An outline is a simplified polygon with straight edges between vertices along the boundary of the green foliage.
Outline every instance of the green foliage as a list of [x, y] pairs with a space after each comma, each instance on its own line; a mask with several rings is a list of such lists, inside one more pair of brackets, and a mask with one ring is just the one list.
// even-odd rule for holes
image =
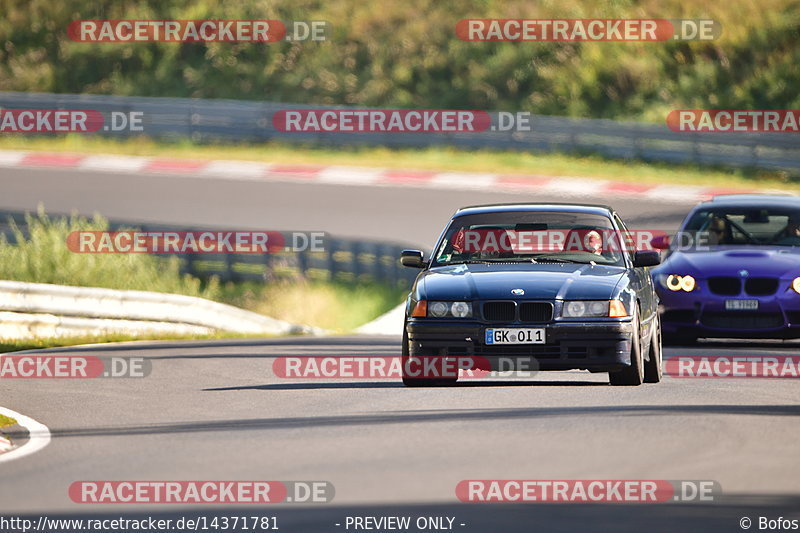
[[108, 222], [98, 215], [91, 220], [77, 215], [50, 219], [40, 207], [38, 215], [26, 214], [27, 236], [12, 222], [12, 229], [16, 240], [16, 244], [9, 244], [5, 235], [0, 235], [0, 279], [17, 281], [129, 290], [142, 290], [173, 293], [216, 299], [220, 294], [220, 284], [213, 278], [207, 285], [192, 276], [180, 274], [179, 257], [161, 258], [145, 254], [103, 254], [75, 253], [67, 247], [67, 238], [73, 231], [102, 231], [109, 229]]
[[[800, 107], [800, 45], [800, 4], [794, 0], [729, 0], [725, 2], [666, 0], [544, 0], [535, 3], [528, 0], [409, 0], [402, 2], [326, 2], [307, 0], [240, 0], [236, 2], [164, 0], [0, 0], [3, 17], [0, 21], [0, 90], [241, 99], [367, 106], [528, 110], [540, 114], [614, 118], [640, 118], [661, 122], [669, 110], [679, 108], [761, 108], [788, 109]], [[722, 23], [722, 38], [710, 42], [478, 43], [459, 41], [454, 30], [458, 19], [472, 18], [712, 18]], [[80, 19], [207, 19], [328, 20], [334, 27], [332, 42], [251, 44], [221, 43], [76, 43], [66, 37], [68, 23]]]

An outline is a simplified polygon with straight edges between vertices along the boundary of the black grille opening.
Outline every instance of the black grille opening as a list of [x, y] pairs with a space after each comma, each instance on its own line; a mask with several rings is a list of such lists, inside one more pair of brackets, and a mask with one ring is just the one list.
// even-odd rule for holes
[[789, 311], [787, 312], [786, 312], [789, 322], [793, 324], [794, 325], [800, 324], [800, 311]]
[[584, 359], [588, 357], [590, 352], [591, 348], [587, 347], [566, 347], [565, 351], [567, 359]]
[[708, 312], [703, 314], [701, 321], [705, 326], [723, 329], [768, 329], [781, 327], [784, 323], [783, 315], [778, 312], [767, 313], [749, 312]]
[[712, 293], [731, 296], [740, 294], [741, 290], [741, 283], [739, 279], [734, 277], [723, 277], [713, 277], [709, 278], [709, 288]]
[[558, 345], [482, 345], [475, 348], [475, 355], [498, 356], [531, 356], [543, 359], [559, 359], [561, 356], [561, 347]]
[[521, 322], [547, 322], [551, 320], [553, 312], [553, 308], [552, 304], [543, 302], [524, 302], [519, 304], [519, 318]]
[[488, 302], [483, 305], [483, 314], [485, 319], [489, 321], [507, 321], [511, 322], [515, 320], [516, 308], [515, 302], [507, 301], [502, 301], [498, 302]]
[[745, 290], [749, 295], [758, 296], [763, 296], [775, 294], [778, 289], [778, 279], [774, 278], [760, 278], [756, 277], [754, 278], [750, 278], [745, 281]]

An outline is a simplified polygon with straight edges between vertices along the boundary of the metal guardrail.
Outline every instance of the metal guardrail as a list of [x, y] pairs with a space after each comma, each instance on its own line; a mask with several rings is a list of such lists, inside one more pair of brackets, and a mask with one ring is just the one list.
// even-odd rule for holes
[[[216, 330], [253, 334], [282, 334], [319, 332], [314, 328], [289, 323], [221, 303], [190, 296], [132, 290], [116, 290], [103, 288], [67, 286], [0, 280], [0, 311], [24, 314], [14, 321], [18, 325], [44, 323], [54, 327], [81, 326], [73, 321], [53, 321], [38, 315], [114, 321], [119, 320], [127, 321], [118, 331], [137, 328], [136, 322], [159, 322], [164, 330], [169, 330], [169, 324], [205, 328], [206, 332]], [[109, 322], [105, 328], [115, 328], [114, 322]], [[92, 324], [85, 322], [84, 327]], [[98, 327], [103, 323], [95, 322]]]
[[[408, 288], [420, 271], [403, 267], [399, 263], [400, 252], [407, 247], [398, 244], [350, 239], [336, 238], [326, 234], [323, 242], [325, 251], [309, 251], [254, 254], [178, 254], [182, 273], [188, 273], [200, 279], [207, 279], [216, 275], [222, 282], [235, 281], [269, 282], [274, 280], [298, 278], [352, 282], [378, 281]], [[128, 229], [142, 231], [219, 231], [221, 228], [192, 228], [162, 225], [154, 225], [114, 221], [109, 223], [109, 230]], [[24, 212], [0, 212], [0, 234], [4, 234], [11, 245], [16, 242], [8, 220], [12, 220], [27, 235], [27, 226]], [[67, 215], [47, 214], [52, 219]], [[153, 254], [163, 256], [167, 254]]]
[[[596, 153], [611, 158], [639, 159], [672, 163], [688, 163], [782, 170], [800, 174], [800, 135], [788, 133], [717, 133], [673, 132], [664, 124], [622, 122], [600, 119], [579, 119], [534, 115], [530, 132], [490, 131], [475, 133], [294, 133], [280, 132], [273, 127], [272, 115], [279, 110], [296, 109], [346, 109], [341, 106], [313, 106], [267, 102], [223, 100], [4, 92], [0, 94], [0, 107], [8, 109], [91, 109], [106, 113], [115, 111], [143, 113], [144, 135], [159, 138], [189, 138], [197, 142], [278, 141], [328, 145], [380, 145], [392, 147], [422, 147], [442, 145], [474, 149], [483, 148], [532, 151]], [[141, 135], [129, 132], [112, 135]]]

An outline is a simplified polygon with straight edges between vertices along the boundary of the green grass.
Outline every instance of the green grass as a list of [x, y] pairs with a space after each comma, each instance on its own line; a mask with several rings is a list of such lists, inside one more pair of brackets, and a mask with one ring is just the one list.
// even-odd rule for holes
[[[540, 0], [407, 0], [400, 2], [322, 2], [318, 0], [239, 0], [231, 3], [214, 0], [3, 0], [0, 31], [0, 90], [38, 92], [262, 100], [320, 105], [339, 104], [360, 107], [505, 110], [582, 117], [646, 119], [660, 124], [672, 109], [797, 109], [800, 104], [800, 50], [798, 34], [800, 6], [796, 0]], [[463, 18], [618, 18], [715, 19], [723, 31], [715, 41], [609, 42], [467, 42], [457, 38], [455, 24]], [[326, 20], [334, 25], [328, 42], [222, 43], [86, 43], [70, 41], [66, 29], [70, 23], [82, 19], [191, 19], [229, 19]]]
[[223, 287], [223, 301], [262, 314], [294, 323], [308, 324], [319, 327], [338, 333], [349, 331], [375, 318], [401, 303], [408, 291], [379, 283], [352, 283], [297, 280], [292, 282], [279, 282], [263, 285], [253, 283], [243, 284], [228, 284]]
[[279, 143], [224, 145], [198, 145], [189, 141], [171, 142], [160, 142], [144, 138], [120, 140], [73, 135], [53, 138], [9, 136], [0, 138], [0, 149], [53, 151], [59, 152], [97, 153], [181, 158], [246, 160], [288, 164], [337, 165], [448, 171], [481, 172], [553, 176], [573, 176], [652, 184], [675, 184], [748, 189], [758, 188], [800, 191], [800, 183], [792, 182], [790, 174], [780, 171], [734, 169], [615, 160], [589, 155], [548, 154], [502, 151], [472, 151], [440, 147], [424, 149], [392, 149], [379, 147], [337, 148], [314, 147]]
[[67, 238], [73, 231], [100, 231], [109, 229], [108, 221], [98, 215], [90, 219], [80, 216], [49, 218], [41, 206], [38, 213], [25, 215], [29, 233], [28, 237], [12, 222], [12, 229], [17, 244], [10, 245], [4, 234], [0, 236], [0, 279], [28, 282], [46, 283], [127, 290], [148, 290], [158, 292], [176, 293], [213, 299], [219, 296], [219, 284], [214, 280], [206, 283], [187, 275], [180, 275], [178, 257], [172, 257], [167, 259], [141, 254], [81, 254], [72, 252], [67, 245]]
[[18, 422], [14, 419], [0, 414], [0, 428], [14, 425]]

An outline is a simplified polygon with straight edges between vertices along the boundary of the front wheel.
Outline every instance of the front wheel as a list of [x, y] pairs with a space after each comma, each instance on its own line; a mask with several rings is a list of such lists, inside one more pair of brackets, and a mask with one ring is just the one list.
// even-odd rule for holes
[[642, 384], [644, 380], [644, 366], [641, 345], [640, 324], [638, 307], [632, 321], [633, 331], [631, 337], [631, 353], [630, 355], [631, 365], [621, 370], [609, 373], [609, 380], [611, 385], [618, 386], [637, 386]]
[[437, 387], [453, 385], [457, 382], [457, 376], [453, 378], [425, 378], [413, 377], [407, 374], [409, 367], [410, 352], [408, 335], [406, 326], [404, 323], [403, 336], [403, 342], [401, 354], [401, 368], [403, 384], [408, 387]]

